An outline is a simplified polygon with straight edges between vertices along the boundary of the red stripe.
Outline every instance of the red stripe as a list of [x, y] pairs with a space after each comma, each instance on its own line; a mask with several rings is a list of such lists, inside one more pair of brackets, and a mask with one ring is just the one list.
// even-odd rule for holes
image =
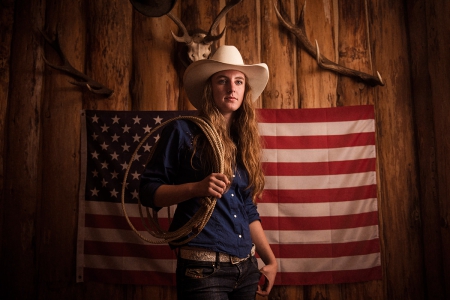
[[270, 244], [276, 258], [312, 258], [339, 257], [346, 256], [365, 255], [380, 252], [380, 248], [379, 239], [369, 240], [343, 243], [325, 244]]
[[[102, 215], [85, 213], [85, 227], [100, 228], [112, 229], [125, 230], [132, 230], [126, 220], [124, 216]], [[140, 217], [129, 217], [130, 220], [134, 227], [139, 231], [145, 231], [147, 230], [144, 226]], [[168, 218], [160, 218], [159, 221], [161, 227], [166, 231], [168, 227]]]
[[367, 172], [376, 170], [376, 158], [370, 158], [368, 159], [361, 159], [349, 161], [316, 162], [312, 163], [283, 163], [267, 162], [262, 164], [265, 176], [297, 176], [320, 175], [326, 175], [347, 174]]
[[88, 268], [84, 267], [84, 282], [90, 281], [103, 282], [114, 284], [122, 284], [145, 285], [175, 285], [175, 273], [169, 273], [149, 271], [130, 271], [111, 269], [102, 269]]
[[375, 184], [373, 185], [344, 188], [324, 189], [302, 190], [264, 190], [263, 196], [261, 200], [258, 201], [261, 203], [318, 203], [331, 202], [348, 201], [372, 198], [376, 198], [377, 194], [377, 188]]
[[128, 243], [108, 242], [88, 241], [84, 241], [84, 253], [88, 255], [120, 256], [125, 257], [136, 257], [162, 259], [176, 259], [176, 255], [170, 248], [167, 244], [163, 245], [145, 245]]
[[329, 108], [290, 109], [258, 109], [259, 122], [272, 123], [298, 123], [321, 122], [330, 122], [347, 121], [369, 119], [374, 119], [374, 109], [373, 105], [365, 105], [363, 106], [352, 106]]
[[382, 275], [381, 266], [377, 266], [372, 268], [355, 270], [336, 271], [318, 272], [290, 272], [292, 273], [284, 272], [278, 273], [275, 281], [275, 285], [315, 285], [319, 283], [322, 284], [332, 284], [347, 283], [377, 280], [382, 279]]
[[291, 231], [300, 230], [325, 230], [344, 229], [378, 225], [378, 211], [365, 213], [339, 216], [311, 217], [260, 217], [265, 230], [293, 230]]
[[262, 136], [263, 140], [263, 145], [265, 149], [321, 149], [334, 148], [349, 147], [371, 145], [375, 145], [375, 136], [373, 132], [363, 132], [365, 133], [360, 133], [341, 135], [315, 136]]

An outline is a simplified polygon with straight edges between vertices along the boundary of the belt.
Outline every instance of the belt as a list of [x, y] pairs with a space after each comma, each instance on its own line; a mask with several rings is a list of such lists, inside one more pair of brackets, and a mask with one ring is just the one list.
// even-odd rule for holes
[[179, 248], [179, 257], [184, 259], [198, 261], [212, 262], [216, 262], [217, 254], [219, 255], [219, 261], [228, 263], [237, 264], [241, 262], [246, 260], [255, 254], [255, 246], [253, 245], [252, 249], [250, 254], [243, 258], [241, 258], [224, 253], [207, 250], [197, 248], [183, 247]]

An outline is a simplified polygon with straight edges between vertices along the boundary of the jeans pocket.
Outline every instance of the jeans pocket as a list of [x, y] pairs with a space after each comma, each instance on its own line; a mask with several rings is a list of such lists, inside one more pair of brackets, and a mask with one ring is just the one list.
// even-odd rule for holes
[[206, 278], [212, 275], [216, 272], [216, 268], [212, 262], [208, 262], [192, 261], [181, 259], [179, 257], [177, 264], [177, 275], [187, 278], [196, 279]]

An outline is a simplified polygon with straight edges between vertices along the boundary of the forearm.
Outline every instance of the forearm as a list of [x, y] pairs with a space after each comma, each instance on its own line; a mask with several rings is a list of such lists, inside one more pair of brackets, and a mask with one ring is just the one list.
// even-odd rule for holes
[[154, 195], [154, 205], [160, 207], [165, 207], [177, 204], [192, 198], [197, 197], [196, 192], [195, 183], [187, 183], [179, 185], [161, 185], [156, 191]]
[[260, 221], [255, 221], [250, 224], [250, 231], [253, 243], [255, 244], [256, 250], [263, 262], [267, 265], [272, 265], [277, 266], [277, 261], [275, 256], [268, 242], [264, 232]]

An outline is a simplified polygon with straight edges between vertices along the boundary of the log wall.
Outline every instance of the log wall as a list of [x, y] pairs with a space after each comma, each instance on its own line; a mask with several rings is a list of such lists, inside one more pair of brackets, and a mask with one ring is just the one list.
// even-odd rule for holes
[[[0, 294], [8, 299], [176, 299], [174, 287], [112, 285], [95, 283], [76, 284], [75, 271], [78, 195], [80, 168], [80, 124], [79, 113], [80, 109], [135, 110], [193, 110], [184, 93], [181, 80], [184, 69], [178, 58], [178, 51], [183, 48], [172, 39], [170, 31], [178, 32], [176, 25], [168, 17], [148, 18], [135, 11], [127, 0], [66, 1], [44, 0], [1, 0], [0, 5], [0, 161]], [[304, 51], [294, 36], [279, 24], [271, 0], [244, 0], [220, 23], [220, 30], [227, 26], [226, 34], [215, 46], [228, 43], [238, 47], [247, 63], [266, 62], [271, 70], [268, 86], [258, 101], [258, 108], [311, 108], [374, 104], [376, 115], [378, 193], [383, 279], [378, 281], [335, 285], [300, 286], [276, 286], [268, 299], [448, 299], [450, 295], [450, 170], [449, 150], [450, 104], [450, 19], [450, 2], [445, 0], [414, 0], [402, 1], [380, 0], [309, 0], [305, 14], [306, 33], [311, 41], [317, 40], [322, 53], [328, 58], [345, 66], [372, 74], [381, 73], [386, 86], [373, 87], [319, 68], [315, 60]], [[69, 76], [45, 66], [43, 56], [55, 64], [61, 63], [56, 53], [45, 41], [39, 30], [54, 36], [57, 31], [61, 46], [73, 66], [114, 90], [112, 97], [103, 97], [71, 84]], [[226, 1], [181, 0], [171, 10], [189, 27], [207, 30]], [[282, 0], [283, 6], [294, 23], [298, 20], [304, 1]]]

